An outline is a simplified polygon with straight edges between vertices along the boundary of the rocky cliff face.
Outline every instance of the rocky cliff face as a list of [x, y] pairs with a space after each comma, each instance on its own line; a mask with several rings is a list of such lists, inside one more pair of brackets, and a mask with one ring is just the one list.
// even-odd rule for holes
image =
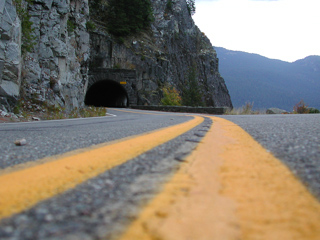
[[21, 23], [16, 11], [15, 7], [11, 0], [2, 0], [0, 3], [0, 104], [8, 108], [13, 105], [19, 96], [19, 92], [21, 81], [21, 67], [22, 63], [21, 54]]
[[[19, 96], [30, 99], [50, 105], [58, 105], [69, 110], [83, 106], [85, 95], [88, 90], [88, 84], [89, 70], [100, 69], [125, 69], [134, 70], [136, 74], [136, 80], [131, 82], [129, 87], [135, 95], [135, 104], [159, 104], [162, 97], [161, 89], [166, 82], [179, 88], [192, 67], [196, 70], [203, 98], [207, 106], [224, 106], [231, 107], [232, 105], [226, 86], [218, 71], [218, 60], [210, 42], [199, 30], [195, 25], [188, 11], [185, 0], [172, 0], [172, 7], [168, 10], [167, 1], [157, 0], [152, 0], [155, 20], [150, 29], [134, 36], [128, 37], [121, 41], [110, 36], [99, 22], [95, 22], [97, 28], [89, 33], [86, 28], [89, 17], [89, 11], [88, 0], [35, 0], [30, 4], [26, 4], [33, 26], [33, 34], [36, 40], [32, 51], [22, 57], [20, 53], [21, 23], [11, 0], [6, 0], [0, 2], [0, 94], [2, 107], [11, 108]], [[91, 16], [93, 23], [95, 13], [91, 9]]]
[[29, 4], [28, 9], [33, 23], [34, 33], [36, 41], [33, 52], [27, 54], [24, 60], [24, 67], [25, 75], [23, 81], [23, 85], [25, 93], [28, 98], [35, 98], [39, 101], [62, 106], [71, 109], [83, 105], [84, 93], [85, 85], [87, 81], [89, 50], [89, 35], [86, 29], [86, 24], [89, 12], [88, 0], [35, 0], [33, 4]]
[[2, 99], [1, 104], [10, 111], [14, 103], [18, 99], [19, 93], [25, 98], [41, 104], [61, 106], [67, 109], [72, 109], [83, 105], [88, 70], [89, 48], [89, 34], [86, 29], [86, 23], [89, 16], [88, 0], [35, 0], [30, 2], [22, 1], [22, 6], [29, 15], [33, 30], [32, 32], [34, 45], [30, 52], [25, 53], [25, 55], [21, 57], [21, 21], [17, 15], [16, 4], [10, 0], [5, 0], [0, 2], [0, 15], [2, 19], [0, 26], [1, 35], [0, 44], [0, 95]]
[[137, 73], [137, 80], [133, 87], [138, 92], [138, 104], [159, 104], [162, 94], [161, 89], [165, 83], [169, 83], [179, 89], [184, 80], [188, 77], [188, 73], [190, 69], [195, 68], [199, 82], [203, 99], [207, 106], [223, 106], [232, 107], [230, 97], [226, 86], [218, 71], [218, 60], [215, 52], [209, 40], [195, 25], [189, 13], [185, 0], [172, 0], [172, 6], [169, 10], [167, 6], [167, 1], [155, 0], [151, 0], [155, 19], [150, 30], [133, 37], [126, 38], [122, 45], [113, 40], [112, 37], [102, 31], [96, 31], [91, 33], [91, 66], [95, 67], [110, 68], [117, 67], [129, 69], [135, 69]]
[[177, 82], [182, 82], [190, 68], [195, 67], [202, 92], [204, 100], [207, 106], [214, 106], [218, 107], [222, 106], [233, 107], [229, 96], [228, 91], [223, 79], [218, 72], [218, 60], [215, 52], [209, 40], [195, 25], [189, 13], [185, 0], [179, 0], [173, 1], [172, 12], [166, 8], [166, 1], [154, 0], [155, 23], [153, 26], [154, 35], [157, 39], [157, 45], [162, 47], [163, 58], [169, 61], [167, 80], [176, 85]]

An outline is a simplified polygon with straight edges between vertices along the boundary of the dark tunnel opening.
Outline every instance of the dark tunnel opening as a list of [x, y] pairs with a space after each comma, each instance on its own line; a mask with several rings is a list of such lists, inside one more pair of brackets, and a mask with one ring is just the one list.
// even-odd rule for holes
[[97, 107], [127, 107], [129, 106], [128, 95], [126, 91], [122, 85], [117, 82], [110, 80], [103, 80], [93, 84], [87, 91], [85, 98], [85, 104]]

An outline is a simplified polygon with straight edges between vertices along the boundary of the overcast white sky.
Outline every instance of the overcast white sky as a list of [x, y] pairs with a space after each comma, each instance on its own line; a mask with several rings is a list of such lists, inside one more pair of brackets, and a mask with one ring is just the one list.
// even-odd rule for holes
[[228, 49], [260, 54], [269, 58], [279, 59], [290, 62], [300, 59], [310, 55], [320, 55], [320, 0], [195, 0], [196, 4], [196, 13], [193, 17], [196, 24], [208, 37], [214, 46], [223, 47]]

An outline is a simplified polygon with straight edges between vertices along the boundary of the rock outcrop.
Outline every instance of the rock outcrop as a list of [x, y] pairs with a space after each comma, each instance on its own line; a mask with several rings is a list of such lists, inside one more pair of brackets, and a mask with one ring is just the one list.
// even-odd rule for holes
[[71, 110], [72, 109], [83, 105], [86, 84], [87, 80], [89, 52], [89, 34], [86, 29], [86, 24], [89, 12], [88, 0], [34, 0], [33, 4], [29, 4], [28, 9], [33, 23], [34, 33], [36, 40], [33, 52], [27, 54], [24, 63], [24, 69], [25, 73], [23, 85], [26, 96], [51, 105], [59, 105]]
[[[210, 42], [207, 38], [195, 25], [191, 17], [185, 0], [171, 0], [173, 6], [168, 10], [167, 1], [151, 0], [155, 19], [150, 28], [138, 34], [120, 40], [107, 33], [104, 26], [94, 19], [95, 11], [89, 8], [88, 0], [35, 0], [30, 3], [24, 2], [24, 6], [30, 15], [35, 43], [31, 51], [21, 56], [21, 23], [12, 0], [5, 0], [0, 2], [0, 90], [1, 104], [10, 110], [19, 97], [30, 99], [42, 104], [60, 106], [70, 111], [75, 108], [83, 107], [89, 81], [89, 70], [104, 69], [115, 69], [134, 70], [136, 74], [136, 80], [130, 82], [130, 86], [126, 86], [134, 96], [135, 104], [149, 105], [159, 104], [162, 97], [161, 87], [168, 83], [180, 89], [190, 70], [195, 68], [203, 100], [207, 106], [224, 107], [232, 107], [230, 97], [226, 86], [218, 71], [218, 60]], [[90, 18], [96, 26], [95, 30], [91, 29], [90, 34], [86, 26]]]
[[91, 58], [90, 66], [93, 68], [112, 68], [116, 67], [130, 69], [135, 69], [137, 73], [137, 79], [132, 88], [136, 89], [138, 96], [138, 102], [135, 104], [146, 105], [158, 105], [162, 96], [161, 89], [166, 82], [181, 90], [181, 86], [186, 78], [188, 78], [188, 72], [193, 68], [196, 70], [203, 100], [207, 106], [224, 107], [232, 107], [232, 105], [226, 85], [218, 70], [218, 60], [215, 52], [209, 40], [198, 28], [194, 23], [191, 17], [185, 0], [172, 0], [172, 6], [169, 10], [167, 6], [167, 1], [155, 0], [151, 0], [155, 19], [150, 29], [138, 35], [126, 38], [122, 44], [118, 43], [111, 36], [100, 29], [100, 31], [91, 32], [90, 38], [91, 46]]
[[85, 92], [85, 88], [88, 78], [89, 40], [89, 34], [86, 29], [86, 25], [89, 15], [88, 0], [45, 0], [23, 1], [21, 5], [28, 14], [33, 28], [32, 34], [34, 43], [31, 51], [21, 56], [21, 21], [18, 16], [15, 4], [10, 0], [5, 0], [0, 2], [0, 12], [1, 20], [0, 29], [1, 33], [0, 46], [0, 90], [1, 104], [9, 110], [11, 110], [20, 93], [25, 98], [41, 104], [60, 106], [70, 110], [74, 108], [83, 106]]
[[12, 0], [2, 0], [0, 3], [0, 104], [4, 108], [3, 110], [9, 109], [18, 100], [21, 81], [21, 68], [22, 64], [21, 53], [21, 23], [14, 6]]

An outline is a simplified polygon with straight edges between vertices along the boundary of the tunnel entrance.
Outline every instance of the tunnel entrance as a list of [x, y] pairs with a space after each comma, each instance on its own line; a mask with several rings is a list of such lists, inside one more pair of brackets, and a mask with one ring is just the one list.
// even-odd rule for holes
[[103, 80], [95, 83], [88, 89], [85, 98], [85, 103], [86, 105], [90, 105], [98, 107], [128, 107], [129, 103], [128, 95], [126, 91], [122, 85], [117, 82], [110, 80]]

